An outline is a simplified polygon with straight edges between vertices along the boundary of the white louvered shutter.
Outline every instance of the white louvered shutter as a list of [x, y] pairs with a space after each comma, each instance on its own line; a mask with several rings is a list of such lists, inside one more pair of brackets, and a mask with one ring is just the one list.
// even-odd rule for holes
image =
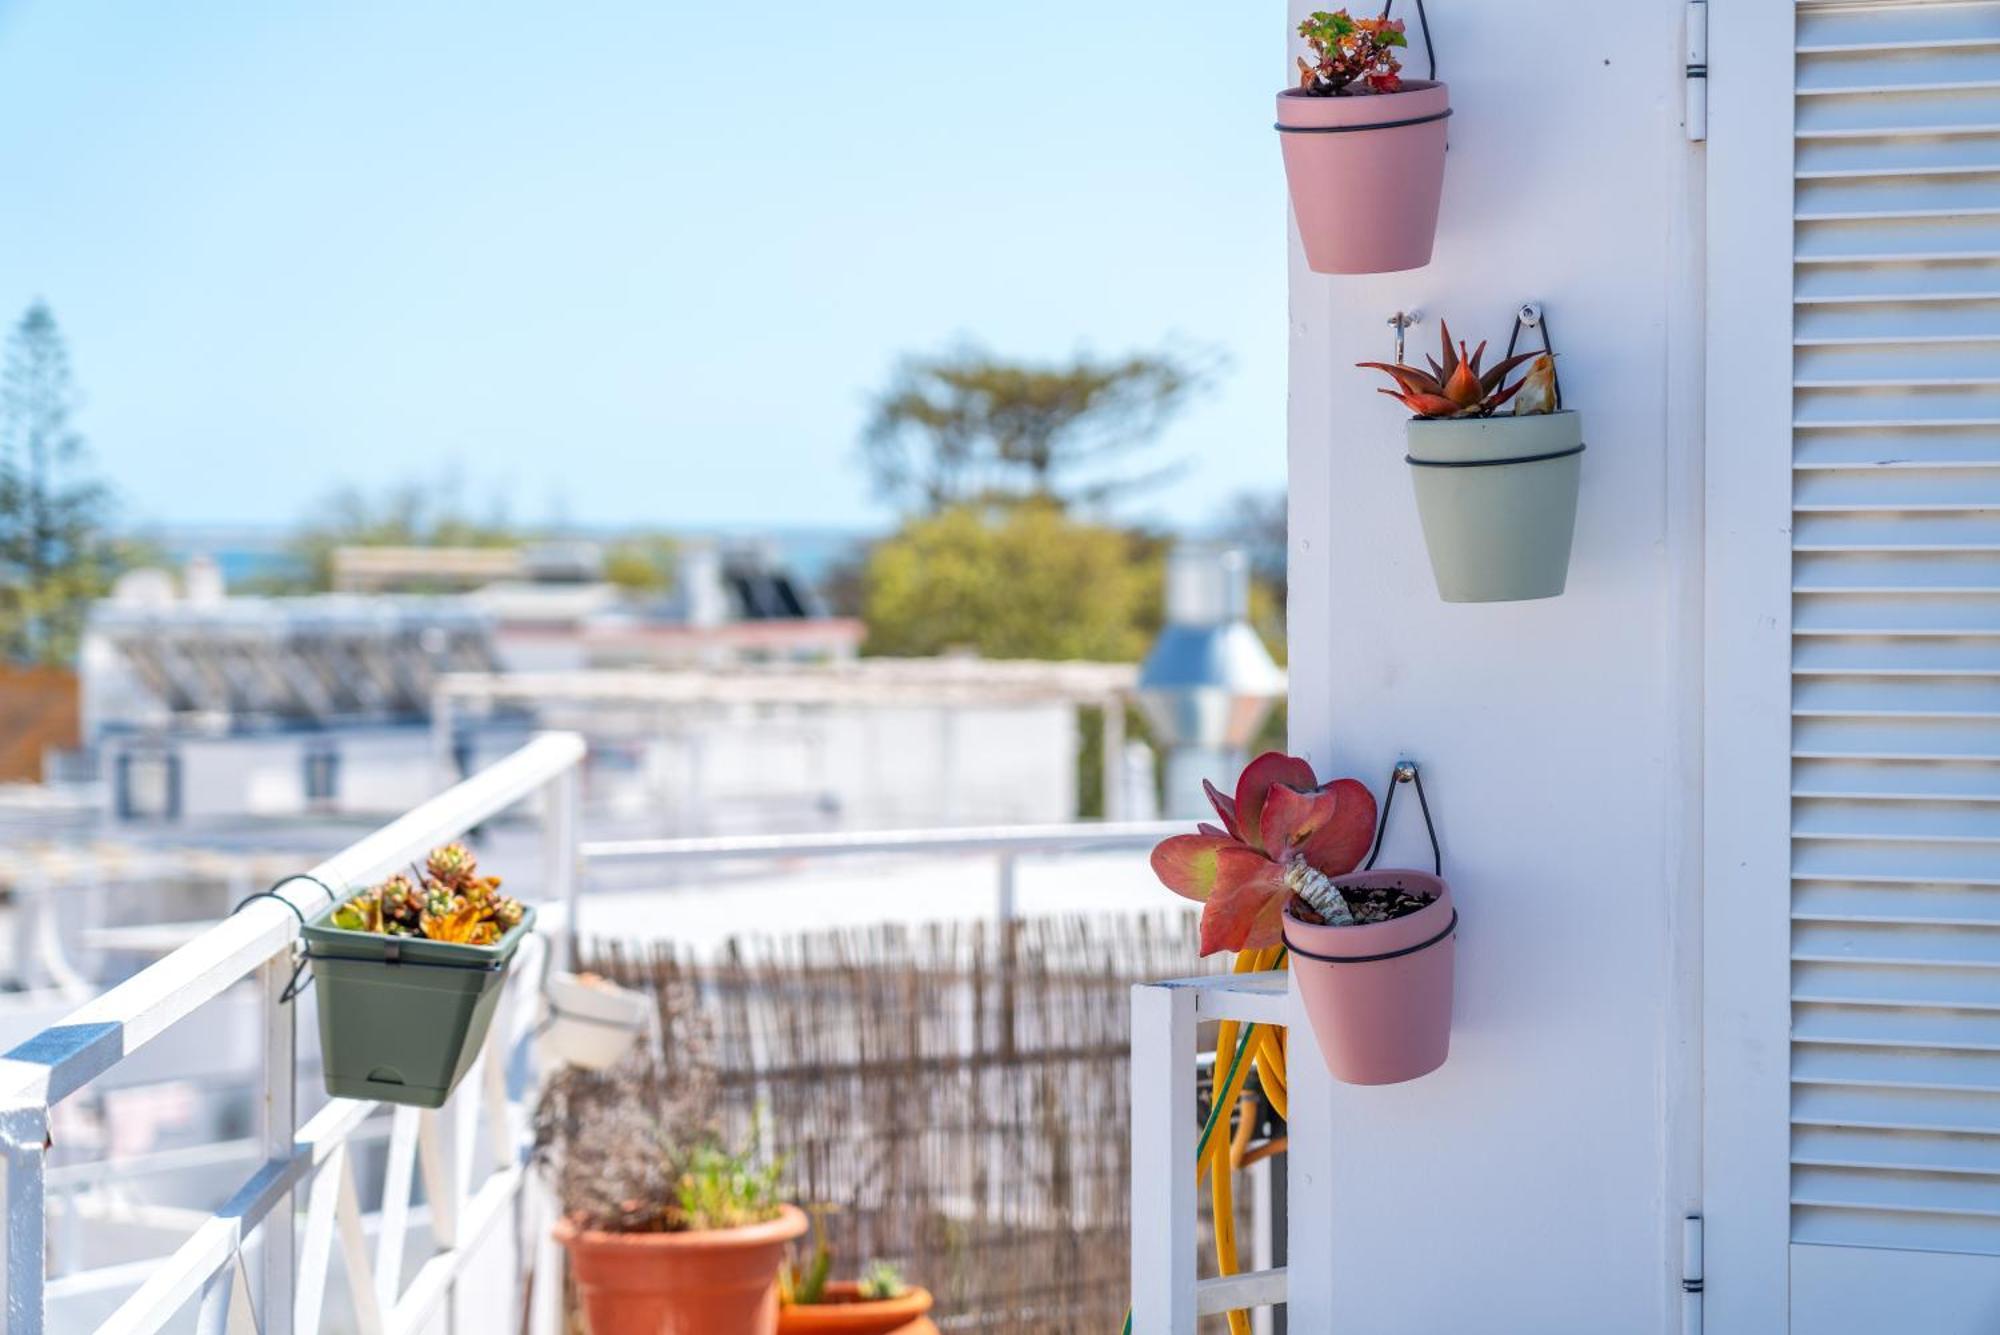
[[[1809, 3], [1796, 12], [1793, 429], [1792, 1326], [1795, 1333], [2000, 1331], [2000, 1212], [2000, 3]], [[1901, 1309], [1873, 1305], [1894, 1290]]]

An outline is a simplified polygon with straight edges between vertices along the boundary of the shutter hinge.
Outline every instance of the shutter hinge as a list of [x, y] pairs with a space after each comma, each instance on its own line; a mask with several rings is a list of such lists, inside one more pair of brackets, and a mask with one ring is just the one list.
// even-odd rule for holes
[[1685, 6], [1685, 102], [1684, 123], [1687, 139], [1693, 142], [1703, 142], [1707, 139], [1708, 7], [1705, 0], [1688, 0]]
[[1683, 1254], [1681, 1288], [1683, 1295], [1683, 1335], [1701, 1335], [1703, 1327], [1703, 1296], [1705, 1289], [1703, 1254], [1703, 1217], [1699, 1214], [1687, 1214], [1683, 1220]]

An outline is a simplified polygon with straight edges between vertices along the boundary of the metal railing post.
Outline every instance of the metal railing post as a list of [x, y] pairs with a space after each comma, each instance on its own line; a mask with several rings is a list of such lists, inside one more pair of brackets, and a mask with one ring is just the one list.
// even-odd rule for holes
[[547, 898], [563, 904], [562, 950], [557, 958], [562, 969], [574, 971], [578, 963], [579, 860], [578, 809], [580, 782], [577, 768], [571, 768], [551, 781], [547, 788], [542, 835]]
[[[264, 1052], [260, 1142], [266, 1163], [291, 1161], [296, 1137], [296, 1012], [286, 995], [292, 974], [290, 952], [280, 953], [261, 966], [264, 1033]], [[295, 1219], [293, 1194], [287, 1189], [257, 1230], [259, 1285], [254, 1304], [261, 1312], [260, 1330], [263, 1335], [292, 1335], [295, 1292]]]
[[1003, 925], [1019, 917], [1017, 891], [1018, 857], [1011, 851], [1001, 851], [997, 860], [996, 920]]
[[45, 1107], [19, 1106], [0, 1113], [0, 1151], [6, 1158], [5, 1188], [7, 1227], [5, 1330], [16, 1335], [40, 1335], [44, 1327], [44, 1291], [46, 1268], [46, 1223], [44, 1185], [47, 1118]]

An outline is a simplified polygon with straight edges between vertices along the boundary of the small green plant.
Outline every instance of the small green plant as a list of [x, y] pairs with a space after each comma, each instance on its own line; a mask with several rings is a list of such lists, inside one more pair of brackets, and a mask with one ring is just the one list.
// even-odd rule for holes
[[1354, 19], [1347, 11], [1314, 11], [1297, 30], [1313, 52], [1314, 60], [1299, 57], [1300, 89], [1309, 96], [1340, 96], [1357, 92], [1356, 84], [1372, 93], [1393, 93], [1401, 90], [1400, 65], [1394, 49], [1407, 46], [1402, 21], [1383, 18]]
[[897, 1267], [885, 1261], [876, 1261], [870, 1265], [860, 1282], [860, 1293], [864, 1299], [872, 1301], [887, 1301], [901, 1296], [906, 1288]]
[[803, 1272], [788, 1258], [780, 1272], [781, 1303], [789, 1306], [818, 1304], [823, 1301], [831, 1270], [832, 1252], [824, 1231], [824, 1207], [812, 1210], [812, 1250], [810, 1259]]
[[740, 1152], [730, 1151], [719, 1144], [711, 1143], [695, 1147], [677, 1184], [676, 1196], [682, 1229], [705, 1230], [732, 1228], [763, 1222], [778, 1217], [783, 1200], [781, 1186], [785, 1165], [781, 1159], [758, 1163], [757, 1147], [753, 1144]]
[[398, 874], [349, 898], [332, 912], [331, 925], [344, 930], [484, 946], [494, 945], [523, 919], [520, 901], [497, 893], [501, 880], [497, 876], [480, 876], [475, 857], [463, 844], [451, 843], [433, 850], [414, 877]]

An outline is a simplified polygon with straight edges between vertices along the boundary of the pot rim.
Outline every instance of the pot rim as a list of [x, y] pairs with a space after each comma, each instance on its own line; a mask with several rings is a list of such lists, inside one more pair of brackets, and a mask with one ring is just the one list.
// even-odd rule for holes
[[1282, 910], [1283, 931], [1289, 951], [1293, 932], [1300, 933], [1301, 942], [1315, 953], [1338, 957], [1371, 955], [1413, 946], [1436, 934], [1455, 911], [1448, 881], [1438, 875], [1411, 868], [1379, 868], [1330, 878], [1336, 886], [1366, 885], [1390, 876], [1435, 886], [1437, 895], [1420, 910], [1386, 922], [1345, 926], [1309, 923], [1294, 916], [1292, 902], [1288, 898]]
[[730, 1228], [668, 1232], [618, 1232], [580, 1227], [567, 1218], [557, 1219], [551, 1234], [563, 1245], [579, 1244], [592, 1249], [658, 1250], [663, 1249], [703, 1250], [724, 1247], [746, 1247], [788, 1242], [804, 1234], [811, 1224], [803, 1210], [786, 1202], [777, 1217], [757, 1223]]
[[[857, 1299], [845, 1301], [804, 1304], [784, 1304], [784, 1311], [797, 1315], [825, 1309], [859, 1317], [919, 1316], [927, 1313], [934, 1304], [933, 1294], [922, 1286], [908, 1285], [899, 1296], [888, 1299]], [[859, 1281], [833, 1281], [827, 1287], [829, 1292], [839, 1290], [859, 1293]]]
[[1386, 93], [1379, 92], [1325, 97], [1309, 95], [1295, 85], [1280, 90], [1278, 96], [1295, 98], [1316, 103], [1361, 103], [1393, 99], [1408, 95], [1427, 92], [1447, 86], [1444, 81], [1431, 79], [1405, 79], [1398, 91]]

